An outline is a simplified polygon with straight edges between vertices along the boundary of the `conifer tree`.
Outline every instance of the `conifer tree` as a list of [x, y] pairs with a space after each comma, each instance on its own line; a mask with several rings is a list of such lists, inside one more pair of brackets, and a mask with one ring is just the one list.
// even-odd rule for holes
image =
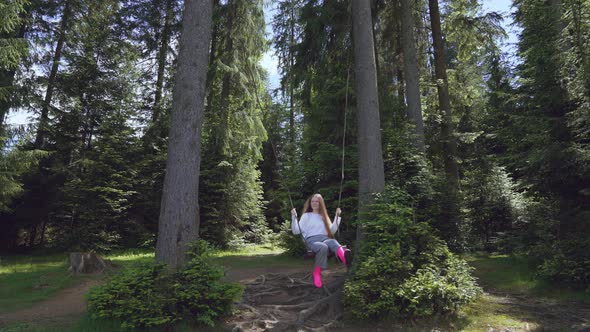
[[186, 262], [188, 245], [199, 237], [199, 210], [198, 206], [201, 153], [201, 142], [202, 122], [205, 98], [205, 89], [212, 21], [212, 5], [211, 1], [190, 0], [185, 3], [179, 49], [178, 67], [176, 72], [168, 155], [161, 206], [156, 254], [156, 261], [166, 264], [168, 269], [175, 270]]

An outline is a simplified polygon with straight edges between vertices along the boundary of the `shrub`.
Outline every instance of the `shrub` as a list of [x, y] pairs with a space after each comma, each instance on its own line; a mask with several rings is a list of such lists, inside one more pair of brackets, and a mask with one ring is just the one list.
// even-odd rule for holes
[[539, 275], [544, 278], [551, 280], [570, 284], [575, 286], [580, 285], [590, 285], [590, 253], [588, 249], [590, 246], [590, 239], [563, 241], [558, 247], [556, 244], [551, 256], [545, 257], [544, 261], [539, 267]]
[[296, 257], [300, 257], [306, 253], [307, 248], [300, 234], [296, 235], [292, 233], [291, 228], [291, 222], [285, 222], [281, 227], [281, 231], [280, 229], [278, 244], [280, 248], [284, 249], [286, 254], [292, 256]]
[[423, 222], [414, 222], [412, 218], [413, 212], [408, 203], [410, 199], [403, 191], [390, 189], [380, 196], [362, 221], [365, 236], [354, 275], [345, 285], [345, 303], [355, 317], [366, 319], [388, 316], [399, 317], [414, 317], [453, 312], [460, 306], [476, 298], [481, 292], [470, 272], [471, 268], [462, 260], [454, 256], [443, 241], [438, 238], [428, 224]]
[[204, 241], [198, 241], [189, 252], [190, 260], [184, 267], [175, 273], [168, 273], [163, 264], [146, 264], [125, 270], [115, 276], [107, 283], [92, 289], [88, 297], [88, 308], [93, 317], [116, 319], [122, 321], [122, 328], [146, 327], [157, 326], [174, 323], [183, 319], [190, 319], [209, 326], [213, 326], [215, 321], [223, 315], [230, 312], [232, 303], [239, 297], [241, 290], [240, 285], [222, 282], [223, 270], [219, 267], [211, 265], [207, 258], [209, 251]]

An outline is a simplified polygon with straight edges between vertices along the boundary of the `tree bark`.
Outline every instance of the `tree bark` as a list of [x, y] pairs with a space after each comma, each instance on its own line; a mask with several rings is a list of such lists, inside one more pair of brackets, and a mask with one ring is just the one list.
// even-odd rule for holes
[[458, 192], [458, 167], [455, 159], [457, 155], [457, 148], [453, 133], [454, 133], [447, 76], [445, 58], [445, 53], [442, 34], [439, 8], [437, 0], [429, 0], [429, 9], [431, 22], [434, 54], [435, 75], [437, 82], [439, 105], [443, 113], [442, 131], [443, 151], [446, 176], [449, 188], [453, 192]]
[[202, 124], [212, 20], [212, 0], [186, 0], [179, 46], [178, 66], [175, 78], [172, 106], [171, 123], [166, 171], [162, 196], [156, 252], [156, 261], [167, 265], [169, 270], [176, 270], [187, 261], [186, 252], [190, 243], [198, 238], [199, 220], [198, 192], [201, 155], [201, 140]]
[[70, 264], [69, 271], [76, 275], [81, 274], [101, 273], [108, 269], [112, 267], [112, 263], [108, 260], [105, 260], [95, 253], [74, 252], [69, 254], [69, 258]]
[[409, 118], [414, 123], [415, 144], [419, 151], [425, 152], [425, 144], [423, 122], [421, 107], [421, 101], [419, 81], [419, 72], [414, 34], [414, 21], [411, 6], [411, 0], [400, 0], [401, 4], [402, 42], [406, 100]]
[[[367, 0], [352, 0], [354, 54], [355, 58], [355, 86], [357, 102], [358, 133], [359, 169], [359, 210], [363, 211], [371, 199], [372, 194], [382, 192], [385, 185], [381, 138], [376, 66], [372, 32], [372, 20], [370, 4]], [[362, 242], [362, 228], [357, 227], [357, 241]]]
[[49, 118], [49, 111], [51, 104], [54, 89], [62, 51], [65, 43], [71, 9], [70, 8], [70, 1], [66, 0], [64, 3], [64, 7], [60, 27], [59, 36], [54, 53], [52, 66], [48, 80], [47, 88], [42, 108], [41, 115], [34, 145], [36, 149], [42, 149], [44, 146], [46, 137]]
[[172, 22], [174, 14], [173, 1], [171, 0], [166, 0], [165, 7], [165, 14], [164, 25], [162, 29], [160, 48], [158, 51], [158, 67], [153, 110], [152, 117], [152, 124], [157, 122], [162, 112], [162, 107], [161, 103], [162, 99], [166, 64], [170, 39], [172, 31]]

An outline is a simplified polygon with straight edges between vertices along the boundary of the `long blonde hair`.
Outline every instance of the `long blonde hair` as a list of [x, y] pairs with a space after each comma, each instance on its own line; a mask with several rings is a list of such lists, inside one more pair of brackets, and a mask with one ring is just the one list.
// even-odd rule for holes
[[311, 205], [311, 200], [316, 196], [319, 200], [319, 213], [321, 216], [328, 235], [331, 238], [333, 238], [333, 233], [332, 235], [331, 228], [332, 222], [328, 215], [325, 203], [323, 198], [320, 193], [316, 193], [309, 197], [306, 201], [304, 205], [303, 212], [302, 214], [308, 212], [313, 212], [313, 209]]

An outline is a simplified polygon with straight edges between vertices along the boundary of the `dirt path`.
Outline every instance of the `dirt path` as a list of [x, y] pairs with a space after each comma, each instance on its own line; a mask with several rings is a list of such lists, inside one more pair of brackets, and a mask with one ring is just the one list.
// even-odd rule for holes
[[[245, 287], [244, 296], [238, 307], [240, 312], [226, 322], [226, 326], [238, 331], [270, 331], [291, 330], [299, 325], [305, 331], [332, 324], [339, 317], [337, 305], [341, 299], [341, 294], [336, 287], [340, 287], [346, 275], [346, 269], [341, 266], [324, 271], [324, 284], [329, 286], [324, 289], [315, 289], [312, 285], [309, 267], [284, 267], [270, 266], [259, 268], [228, 269], [225, 280], [242, 283]], [[500, 313], [531, 323], [525, 328], [518, 328], [507, 326], [490, 326], [487, 332], [510, 331], [590, 331], [590, 304], [566, 303], [531, 297], [523, 294], [503, 293], [488, 289], [487, 299], [499, 307]], [[60, 291], [50, 299], [35, 304], [30, 308], [4, 314], [0, 312], [0, 327], [20, 323], [50, 324], [71, 320], [82, 315], [86, 310], [85, 295], [92, 286], [99, 284], [101, 280], [87, 280], [77, 286]], [[388, 330], [384, 325], [381, 330]], [[327, 318], [322, 320], [317, 317]]]
[[100, 280], [87, 280], [82, 283], [74, 287], [68, 288], [60, 291], [52, 297], [44, 301], [35, 304], [30, 308], [8, 313], [0, 313], [0, 327], [21, 322], [49, 323], [63, 320], [63, 317], [68, 317], [83, 314], [86, 310], [86, 306], [85, 295], [91, 287], [100, 283]]
[[523, 294], [507, 293], [503, 293], [492, 290], [486, 293], [488, 299], [493, 303], [499, 306], [498, 312], [508, 316], [515, 317], [522, 321], [531, 322], [525, 329], [515, 329], [508, 327], [497, 328], [490, 331], [583, 331], [590, 332], [590, 304], [586, 304], [574, 302], [556, 301], [548, 299], [533, 297]]
[[[35, 304], [29, 308], [7, 313], [0, 313], [0, 328], [6, 326], [18, 323], [28, 323], [30, 322], [48, 324], [60, 322], [81, 315], [86, 312], [86, 301], [85, 296], [90, 288], [103, 282], [99, 280], [87, 280], [76, 286], [65, 289], [58, 292], [50, 298], [44, 301]], [[239, 282], [243, 284], [254, 281], [260, 275], [271, 273], [299, 273], [307, 270], [300, 267], [276, 267], [271, 267], [244, 269], [229, 269], [226, 274], [226, 280], [235, 282]]]

